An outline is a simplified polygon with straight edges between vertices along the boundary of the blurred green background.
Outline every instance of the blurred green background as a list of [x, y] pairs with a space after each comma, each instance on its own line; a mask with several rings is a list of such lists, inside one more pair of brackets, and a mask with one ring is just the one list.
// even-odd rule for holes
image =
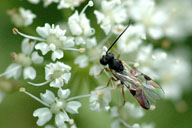
[[[23, 0], [21, 1], [15, 0], [9, 1], [1, 0], [0, 3], [0, 72], [2, 73], [6, 68], [12, 61], [10, 55], [11, 51], [20, 52], [21, 42], [23, 38], [12, 34], [12, 28], [15, 26], [11, 23], [10, 18], [7, 14], [7, 10], [14, 8], [22, 7], [31, 9], [37, 16], [33, 23], [30, 27], [26, 28], [22, 28], [22, 30], [35, 35], [35, 31], [36, 26], [43, 26], [47, 22], [51, 24], [56, 23], [62, 19], [67, 19], [67, 14], [61, 11], [57, 10], [55, 4], [50, 5], [48, 8], [43, 8], [42, 3], [37, 5], [33, 5]], [[136, 120], [131, 123], [144, 122], [149, 123], [154, 122], [157, 128], [192, 128], [192, 90], [188, 90], [183, 96], [181, 101], [174, 102], [162, 100], [157, 103], [157, 109], [153, 111], [146, 111], [146, 114], [143, 119]], [[3, 101], [0, 105], [0, 128], [37, 128], [36, 123], [37, 118], [34, 118], [32, 115], [33, 111], [38, 108], [43, 106], [36, 101], [29, 97], [19, 92], [17, 88], [10, 92], [6, 95]], [[74, 117], [79, 128], [109, 128], [111, 120], [108, 116], [107, 112], [101, 113], [89, 111], [88, 100], [87, 98], [81, 100], [83, 107], [80, 108], [80, 113], [82, 114], [72, 116]], [[38, 97], [40, 92], [45, 92], [45, 87], [41, 87], [37, 88], [29, 85], [25, 85], [25, 81], [18, 82], [18, 86], [23, 86], [32, 93]], [[78, 94], [89, 93], [89, 90], [81, 83], [80, 87], [85, 88]], [[187, 42], [179, 45], [188, 45], [192, 51], [191, 38], [185, 41]], [[70, 9], [66, 9], [65, 12], [71, 13]], [[180, 107], [185, 107], [184, 110], [180, 111]], [[44, 78], [44, 75], [38, 77], [38, 79]], [[38, 68], [42, 71], [43, 69]], [[184, 106], [182, 105], [184, 101]]]

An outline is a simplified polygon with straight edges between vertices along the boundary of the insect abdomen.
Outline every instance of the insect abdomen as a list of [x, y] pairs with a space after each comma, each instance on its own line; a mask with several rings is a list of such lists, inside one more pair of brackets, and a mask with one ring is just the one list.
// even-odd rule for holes
[[131, 94], [136, 98], [138, 102], [143, 108], [147, 110], [150, 109], [150, 105], [149, 101], [148, 101], [146, 96], [144, 92], [142, 91], [144, 90], [138, 89], [134, 90], [130, 90]]

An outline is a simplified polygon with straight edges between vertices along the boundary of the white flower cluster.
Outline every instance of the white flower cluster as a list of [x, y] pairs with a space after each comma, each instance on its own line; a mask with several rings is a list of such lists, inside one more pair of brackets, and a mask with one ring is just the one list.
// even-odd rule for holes
[[73, 114], [77, 114], [78, 113], [78, 109], [81, 107], [81, 103], [76, 101], [70, 101], [73, 99], [68, 98], [70, 94], [70, 90], [68, 89], [62, 90], [64, 89], [58, 89], [57, 95], [59, 96], [57, 98], [52, 91], [48, 90], [47, 89], [45, 93], [40, 93], [41, 99], [38, 98], [28, 92], [23, 88], [22, 88], [19, 90], [25, 93], [35, 99], [42, 103], [42, 104], [46, 106], [47, 107], [40, 108], [34, 111], [33, 114], [34, 117], [38, 117], [37, 125], [40, 126], [42, 126], [51, 120], [52, 116], [55, 115], [55, 122], [56, 126], [61, 127], [61, 128], [66, 126], [66, 123], [64, 122], [69, 122], [70, 120], [70, 119], [67, 113]]
[[0, 74], [0, 76], [4, 76], [9, 79], [9, 78], [13, 77], [14, 79], [18, 79], [21, 75], [23, 69], [23, 75], [24, 79], [32, 79], [32, 80], [36, 78], [36, 71], [32, 66], [33, 62], [35, 64], [39, 64], [43, 62], [44, 58], [43, 57], [39, 55], [37, 51], [33, 51], [34, 49], [35, 42], [31, 41], [27, 38], [22, 41], [22, 53], [15, 53], [15, 52], [11, 54], [14, 62], [10, 65], [8, 67], [4, 73]]
[[[67, 21], [62, 22], [63, 26], [45, 23], [44, 26], [36, 26], [36, 32], [39, 37], [29, 35], [22, 33], [16, 28], [13, 29], [14, 34], [18, 34], [24, 37], [21, 46], [21, 53], [12, 52], [13, 63], [8, 66], [4, 73], [0, 74], [0, 77], [19, 79], [22, 75], [25, 80], [34, 80], [40, 75], [37, 65], [45, 70], [44, 82], [40, 83], [27, 82], [28, 84], [36, 86], [41, 86], [49, 84], [48, 89], [44, 93], [40, 93], [40, 98], [38, 98], [27, 91], [23, 88], [20, 88], [20, 91], [30, 96], [44, 105], [45, 107], [36, 109], [33, 113], [33, 117], [38, 117], [37, 126], [45, 126], [45, 128], [64, 128], [68, 127], [73, 128], [77, 127], [74, 120], [70, 118], [70, 114], [79, 114], [78, 110], [82, 106], [80, 102], [74, 100], [85, 97], [89, 97], [89, 106], [92, 111], [102, 112], [102, 110], [111, 112], [112, 123], [111, 128], [129, 127], [138, 128], [154, 128], [154, 124], [137, 124], [130, 125], [128, 122], [130, 118], [137, 119], [141, 118], [145, 115], [143, 109], [127, 101], [124, 106], [115, 106], [112, 101], [112, 90], [115, 88], [102, 86], [96, 88], [87, 95], [76, 96], [69, 98], [70, 90], [67, 85], [73, 75], [73, 71], [78, 72], [80, 68], [84, 68], [80, 78], [77, 79], [83, 78], [84, 73], [88, 73], [96, 78], [101, 72], [103, 67], [98, 63], [101, 55], [106, 54], [107, 48], [102, 48], [113, 34], [116, 35], [120, 34], [129, 23], [131, 24], [128, 30], [122, 35], [117, 44], [118, 51], [126, 63], [157, 80], [160, 82], [165, 92], [165, 98], [175, 100], [180, 99], [184, 90], [188, 87], [191, 73], [191, 68], [188, 61], [188, 57], [184, 58], [180, 56], [186, 56], [189, 54], [181, 50], [167, 52], [165, 49], [172, 44], [168, 41], [161, 41], [165, 38], [168, 40], [174, 40], [188, 36], [192, 33], [191, 16], [191, 6], [186, 4], [190, 2], [189, 0], [184, 0], [184, 3], [177, 0], [168, 2], [164, 0], [158, 3], [154, 0], [98, 0], [92, 15], [96, 17], [96, 21], [100, 28], [92, 27], [92, 22], [86, 14], [88, 7], [91, 7], [95, 4], [90, 0], [80, 12], [75, 9], [85, 0], [27, 0], [33, 4], [37, 4], [42, 1], [46, 8], [53, 3], [58, 4], [57, 8], [60, 9], [70, 8], [75, 11], [69, 16]], [[30, 11], [22, 8], [10, 10], [8, 13], [16, 27], [29, 26], [37, 16]], [[152, 42], [160, 42], [164, 49], [154, 49]], [[184, 16], [184, 12], [179, 13], [181, 8], [180, 4], [184, 4], [188, 13]], [[0, 103], [6, 93], [0, 90]], [[53, 117], [54, 119], [54, 124], [48, 124]], [[98, 85], [105, 85], [101, 79]], [[57, 97], [55, 94], [51, 89], [57, 91]], [[67, 63], [72, 62], [80, 67]], [[91, 83], [85, 84], [91, 86], [95, 83]], [[100, 29], [101, 34], [96, 32]], [[103, 37], [97, 37], [96, 35], [102, 36]], [[72, 81], [76, 81], [75, 77]], [[105, 72], [109, 76], [111, 75]]]
[[[42, 0], [43, 4], [44, 2], [44, 7], [48, 7], [49, 5], [53, 3], [57, 3], [58, 4], [57, 8], [59, 9], [68, 8], [74, 9], [74, 8], [79, 6], [83, 1], [84, 3], [84, 0]], [[34, 4], [38, 4], [41, 0], [27, 0], [31, 3]]]
[[11, 20], [14, 24], [15, 25], [18, 27], [28, 26], [32, 24], [34, 18], [36, 18], [36, 15], [31, 12], [30, 10], [22, 8], [21, 6], [19, 9], [13, 9], [8, 11], [8, 13], [11, 17]]

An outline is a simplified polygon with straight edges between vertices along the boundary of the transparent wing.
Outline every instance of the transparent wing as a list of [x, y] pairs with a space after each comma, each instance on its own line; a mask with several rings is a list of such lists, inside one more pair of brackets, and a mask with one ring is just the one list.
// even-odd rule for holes
[[147, 108], [145, 107], [150, 105], [148, 104], [154, 104], [156, 100], [157, 100], [163, 97], [164, 96], [164, 92], [160, 85], [159, 85], [155, 82], [148, 76], [134, 69], [133, 69], [128, 65], [124, 63], [123, 64], [125, 68], [123, 72], [119, 73], [118, 73], [114, 71], [113, 70], [113, 74], [120, 80], [121, 80], [124, 85], [129, 89], [132, 94], [136, 94], [132, 96], [134, 96], [135, 97], [142, 107]]

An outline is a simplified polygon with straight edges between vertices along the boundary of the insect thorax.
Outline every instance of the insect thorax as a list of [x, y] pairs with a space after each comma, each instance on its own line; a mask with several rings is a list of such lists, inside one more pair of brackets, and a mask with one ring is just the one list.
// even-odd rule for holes
[[107, 65], [108, 63], [109, 68], [115, 70], [116, 72], [120, 72], [124, 70], [124, 67], [121, 61], [116, 59], [114, 59], [114, 55], [111, 53], [107, 53], [105, 56], [104, 54], [100, 60], [100, 63], [103, 65]]

